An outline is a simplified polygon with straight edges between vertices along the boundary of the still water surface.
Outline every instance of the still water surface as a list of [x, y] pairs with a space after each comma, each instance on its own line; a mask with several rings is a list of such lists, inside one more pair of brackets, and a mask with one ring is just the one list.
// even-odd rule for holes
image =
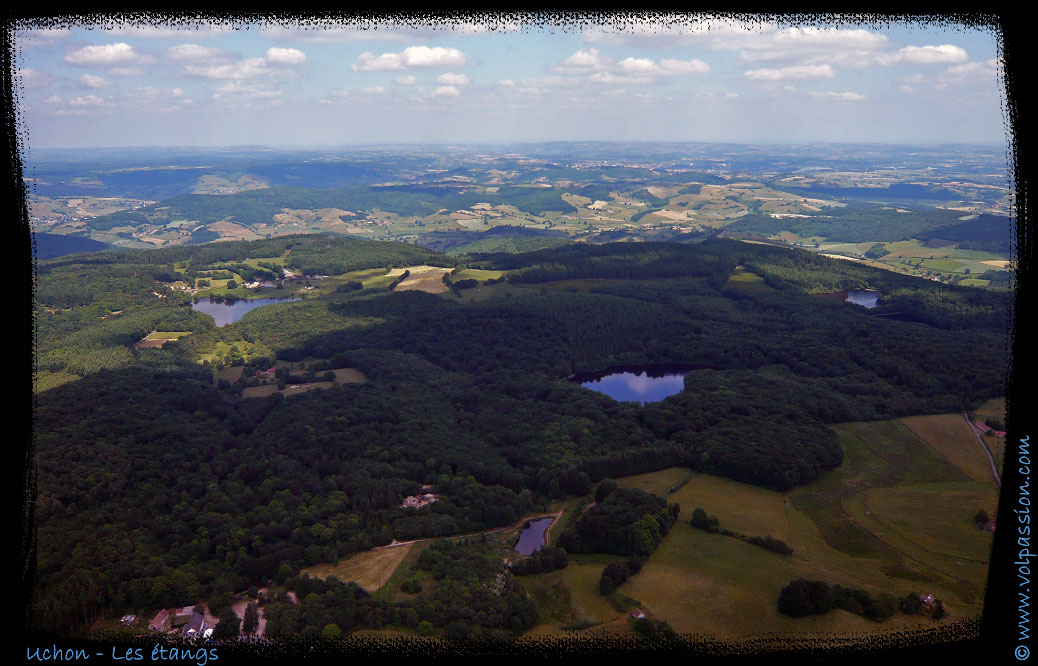
[[528, 555], [538, 550], [544, 546], [544, 533], [553, 521], [553, 517], [548, 517], [530, 521], [521, 533], [519, 540], [515, 547], [517, 552], [523, 555]]
[[237, 300], [230, 302], [211, 301], [207, 299], [202, 299], [192, 304], [192, 308], [213, 317], [217, 326], [221, 326], [238, 321], [246, 313], [256, 308], [271, 304], [299, 300], [295, 298], [278, 299], [274, 298], [258, 298], [260, 299]]

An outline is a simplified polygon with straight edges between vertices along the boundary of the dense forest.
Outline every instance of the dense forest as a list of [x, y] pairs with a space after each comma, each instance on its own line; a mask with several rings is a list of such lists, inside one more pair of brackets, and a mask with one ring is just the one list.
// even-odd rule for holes
[[[767, 214], [751, 213], [724, 228], [729, 232], [747, 232], [765, 236], [791, 231], [804, 238], [819, 236], [834, 242], [858, 243], [872, 241], [892, 242], [915, 238], [921, 240], [941, 239], [959, 242], [963, 248], [1008, 252], [1011, 235], [1010, 218], [985, 214], [974, 220], [962, 222], [963, 212], [929, 207], [897, 207], [898, 213], [890, 206], [866, 203], [852, 203], [841, 207], [826, 208], [824, 212], [815, 213], [804, 218], [775, 218]], [[966, 243], [983, 244], [985, 247], [966, 247]]]
[[[506, 271], [527, 293], [466, 304], [453, 296], [381, 288], [347, 289], [251, 311], [239, 321], [220, 328], [160, 279], [255, 259], [333, 274], [361, 268], [456, 262], [423, 248], [322, 237], [287, 237], [267, 241], [69, 256], [38, 264], [38, 367], [83, 377], [37, 394], [35, 450], [39, 473], [37, 511], [39, 549], [35, 619], [45, 626], [73, 632], [106, 611], [143, 611], [226, 595], [272, 579], [300, 586], [299, 569], [392, 541], [444, 536], [506, 526], [566, 495], [585, 495], [598, 480], [682, 465], [779, 490], [806, 483], [842, 463], [842, 452], [829, 423], [963, 410], [1003, 391], [1008, 297], [1004, 294], [944, 286], [798, 251], [743, 243], [570, 245], [522, 254], [489, 255], [484, 265]], [[335, 624], [340, 628], [412, 621], [513, 631], [530, 626], [529, 609], [516, 594], [480, 602], [460, 574], [441, 606], [382, 609], [348, 584], [312, 590], [321, 601], [281, 609], [284, 631]], [[265, 351], [249, 362], [260, 369], [276, 360], [305, 361], [315, 373], [342, 367], [359, 368], [369, 380], [286, 397], [242, 398], [242, 384], [216, 380], [198, 358], [217, 344], [237, 341]], [[572, 374], [637, 363], [697, 363], [715, 367], [688, 373], [684, 391], [655, 404], [621, 403], [565, 379]], [[618, 488], [587, 514], [599, 527], [579, 528], [565, 549], [602, 549], [598, 534], [633, 508], [662, 528], [672, 510]], [[864, 287], [880, 289], [883, 308], [912, 314], [919, 322], [894, 321], [819, 293]], [[132, 343], [154, 328], [193, 333], [160, 349], [134, 349]], [[621, 540], [632, 553], [643, 553], [656, 534], [648, 523]], [[400, 505], [429, 485], [440, 500], [416, 510]], [[437, 549], [421, 565], [448, 571], [455, 554]], [[497, 559], [505, 589], [515, 589], [511, 575]], [[459, 599], [486, 613], [465, 614]], [[313, 607], [311, 619], [295, 615]]]
[[676, 521], [680, 508], [675, 504], [668, 505], [663, 498], [635, 488], [617, 488], [594, 506], [583, 512], [577, 521], [574, 529], [563, 532], [559, 537], [559, 546], [571, 553], [596, 552], [626, 555], [648, 556], [653, 552]]
[[[228, 219], [247, 224], [266, 223], [285, 209], [317, 209], [330, 208], [354, 211], [379, 210], [405, 216], [426, 216], [445, 208], [452, 210], [466, 209], [477, 203], [486, 202], [496, 205], [507, 204], [532, 214], [541, 214], [546, 211], [573, 211], [574, 207], [561, 198], [566, 190], [538, 187], [504, 186], [492, 191], [454, 184], [450, 186], [378, 186], [352, 185], [328, 190], [279, 186], [247, 191], [228, 195], [182, 194], [138, 210], [119, 212], [92, 218], [87, 222], [91, 228], [100, 230], [180, 219], [206, 224]], [[574, 193], [581, 193], [581, 188], [575, 186]]]

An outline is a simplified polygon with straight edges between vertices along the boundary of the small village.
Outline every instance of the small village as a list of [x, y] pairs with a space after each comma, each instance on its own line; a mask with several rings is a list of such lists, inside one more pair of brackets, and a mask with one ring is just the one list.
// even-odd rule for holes
[[[147, 624], [147, 631], [152, 635], [158, 635], [192, 641], [197, 640], [207, 641], [212, 640], [220, 619], [214, 616], [205, 601], [190, 606], [159, 609]], [[271, 594], [267, 587], [251, 591], [256, 594], [253, 598], [248, 593], [237, 594], [231, 608], [240, 622], [237, 632], [233, 632], [239, 639], [264, 638], [266, 621], [263, 615], [263, 606]], [[118, 624], [122, 627], [142, 626], [145, 619], [133, 614], [121, 616]], [[246, 631], [245, 620], [248, 604], [256, 604], [255, 626], [250, 627], [251, 631]], [[289, 594], [290, 601], [295, 602], [294, 595]]]

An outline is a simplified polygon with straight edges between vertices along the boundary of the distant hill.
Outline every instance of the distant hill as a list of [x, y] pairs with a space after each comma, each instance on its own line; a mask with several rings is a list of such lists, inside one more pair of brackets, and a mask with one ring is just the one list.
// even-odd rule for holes
[[433, 232], [418, 241], [419, 245], [436, 251], [456, 254], [464, 252], [475, 253], [522, 252], [558, 246], [570, 242], [568, 235], [563, 232], [508, 225], [503, 225], [483, 231], [467, 231]]
[[34, 233], [33, 237], [35, 242], [35, 258], [40, 260], [51, 259], [71, 254], [89, 252], [95, 252], [109, 249], [109, 244], [87, 238], [60, 234]]

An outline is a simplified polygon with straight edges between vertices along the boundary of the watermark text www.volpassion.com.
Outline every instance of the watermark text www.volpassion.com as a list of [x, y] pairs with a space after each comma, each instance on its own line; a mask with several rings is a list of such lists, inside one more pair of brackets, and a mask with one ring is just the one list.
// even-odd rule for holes
[[1030, 467], [1029, 435], [1020, 439], [1018, 458], [1018, 471], [1022, 478], [1017, 502], [1019, 506], [1013, 510], [1017, 517], [1017, 544], [1019, 548], [1017, 560], [1013, 563], [1017, 568], [1018, 589], [1017, 626], [1017, 644], [1014, 650], [1015, 657], [1019, 660], [1029, 659], [1030, 625], [1029, 615], [1030, 583], [1031, 572], [1030, 567], [1030, 558], [1038, 554], [1029, 552], [1030, 540], [1030, 513], [1029, 480]]

